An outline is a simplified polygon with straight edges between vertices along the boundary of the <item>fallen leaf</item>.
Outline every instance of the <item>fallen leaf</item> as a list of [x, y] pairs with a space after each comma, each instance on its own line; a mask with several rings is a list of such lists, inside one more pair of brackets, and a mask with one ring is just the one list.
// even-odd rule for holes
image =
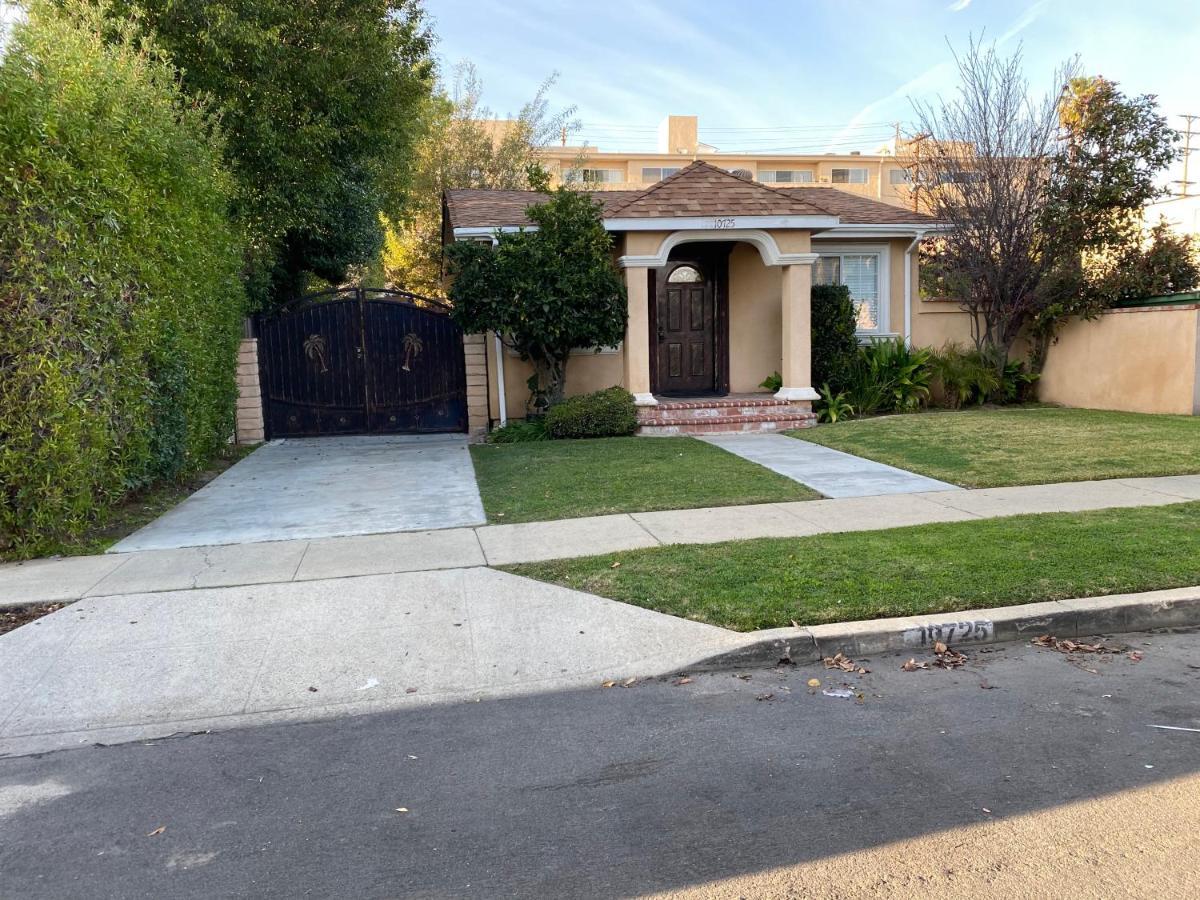
[[410, 688], [406, 688], [406, 693], [409, 694], [415, 693], [419, 690], [415, 687], [408, 687]]
[[400, 807], [395, 809], [395, 811], [401, 813], [405, 813], [409, 812], [408, 808], [404, 807]]
[[757, 701], [772, 701], [775, 699], [775, 695], [772, 693], [765, 693], [767, 694], [758, 695], [756, 698]]
[[935, 643], [934, 648], [934, 654], [943, 654], [947, 651], [948, 647], [945, 643], [939, 641]]
[[928, 668], [928, 663], [923, 662], [921, 663], [916, 662], [915, 658], [911, 658], [901, 666], [901, 670], [908, 672], [916, 671], [916, 670]]
[[821, 681], [816, 678], [810, 678], [807, 683], [808, 687], [813, 688], [819, 688], [821, 685]]
[[627, 688], [633, 686], [637, 681], [636, 677], [630, 677], [622, 682], [621, 686]]
[[619, 561], [615, 561], [617, 562], [612, 563], [610, 567], [614, 569], [619, 567], [621, 566], [621, 562]]
[[306, 689], [310, 692], [318, 692], [318, 689], [314, 686], [310, 686]]
[[827, 657], [822, 660], [827, 669], [838, 669], [842, 671], [859, 674], [866, 674], [870, 671], [864, 667], [857, 665], [855, 661], [845, 656], [843, 653], [839, 652], [834, 657]]
[[674, 681], [674, 686], [681, 686], [689, 684], [693, 682], [693, 679], [689, 677], [681, 677]]
[[991, 810], [989, 808], [983, 807], [982, 808], [981, 807], [982, 811], [983, 812], [987, 814], [991, 814]]
[[616, 685], [616, 681], [612, 680], [603, 681], [601, 686], [604, 688], [611, 688]]
[[752, 678], [751, 674], [747, 673], [734, 673], [734, 677], [740, 680], [748, 681]]
[[149, 833], [145, 836], [155, 836], [160, 835], [165, 832], [166, 828], [165, 826], [160, 826]]

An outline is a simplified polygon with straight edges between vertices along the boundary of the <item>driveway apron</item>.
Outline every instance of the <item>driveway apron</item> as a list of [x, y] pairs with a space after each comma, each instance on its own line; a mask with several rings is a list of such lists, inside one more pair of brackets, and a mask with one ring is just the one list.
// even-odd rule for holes
[[264, 445], [163, 516], [113, 546], [109, 553], [123, 553], [132, 551], [453, 528], [484, 524], [485, 516], [465, 438], [459, 435], [329, 437], [277, 440]]

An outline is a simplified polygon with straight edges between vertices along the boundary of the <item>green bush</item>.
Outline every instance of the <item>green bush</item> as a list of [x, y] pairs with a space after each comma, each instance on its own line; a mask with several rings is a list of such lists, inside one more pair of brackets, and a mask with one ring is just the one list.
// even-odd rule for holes
[[488, 434], [487, 443], [502, 444], [546, 441], [550, 439], [545, 423], [544, 419], [513, 420], [501, 427], [495, 429]]
[[859, 355], [856, 312], [848, 288], [843, 285], [813, 285], [811, 295], [812, 344], [811, 350], [812, 383], [818, 385], [828, 384], [836, 394], [849, 386]]
[[1023, 402], [1032, 398], [1038, 374], [1030, 372], [1025, 362], [1020, 360], [1008, 360], [1001, 370], [989, 355], [977, 349], [967, 349], [950, 342], [931, 354], [930, 363], [939, 403], [950, 408], [961, 408], [968, 405], [980, 405], [986, 402], [997, 403]]
[[930, 364], [932, 353], [928, 349], [912, 348], [899, 338], [872, 342], [860, 348], [857, 360], [851, 370], [849, 383], [845, 392], [847, 400], [858, 415], [868, 415], [880, 412], [905, 412], [914, 411], [927, 402], [930, 392], [931, 369]]
[[233, 371], [245, 296], [238, 275], [244, 245], [228, 221], [231, 180], [221, 161], [221, 138], [204, 108], [180, 94], [176, 73], [161, 55], [84, 0], [34, 0], [25, 19], [13, 27], [0, 64], [0, 402], [0, 544], [32, 555], [58, 537], [77, 532], [130, 490], [199, 468], [223, 445], [232, 431], [235, 390]]
[[592, 393], [569, 398], [550, 408], [545, 417], [546, 429], [552, 438], [590, 438], [629, 435], [637, 428], [637, 412], [633, 396], [622, 387], [613, 387]]

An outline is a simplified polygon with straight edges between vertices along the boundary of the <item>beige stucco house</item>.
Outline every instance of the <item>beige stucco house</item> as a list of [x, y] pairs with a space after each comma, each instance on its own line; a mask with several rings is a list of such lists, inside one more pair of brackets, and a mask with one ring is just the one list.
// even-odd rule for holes
[[[581, 350], [568, 366], [567, 390], [571, 395], [620, 383], [636, 397], [644, 433], [755, 431], [812, 424], [811, 404], [818, 396], [810, 372], [810, 292], [813, 282], [846, 283], [857, 306], [861, 339], [899, 337], [921, 346], [969, 340], [969, 319], [954, 303], [922, 301], [917, 287], [918, 241], [942, 227], [926, 215], [829, 187], [780, 188], [760, 184], [699, 160], [643, 190], [597, 192], [626, 282], [629, 308], [627, 331], [622, 345], [598, 352]], [[444, 239], [493, 241], [496, 232], [528, 227], [525, 210], [544, 196], [533, 191], [447, 190], [444, 200]], [[530, 367], [496, 343], [487, 356], [491, 420], [524, 416]], [[759, 385], [776, 370], [782, 375], [783, 386], [772, 394]]]

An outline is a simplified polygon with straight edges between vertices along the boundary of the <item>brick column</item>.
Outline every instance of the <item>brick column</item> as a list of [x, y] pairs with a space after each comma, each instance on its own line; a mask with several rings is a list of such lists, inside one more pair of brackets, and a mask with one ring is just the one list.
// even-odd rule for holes
[[258, 359], [258, 343], [256, 338], [244, 338], [240, 343], [237, 360], [236, 374], [238, 389], [236, 413], [236, 441], [240, 444], [255, 444], [263, 442], [265, 436]]
[[479, 440], [486, 436], [489, 422], [487, 361], [487, 336], [482, 334], [472, 334], [463, 336], [466, 376], [468, 424], [468, 433], [471, 439]]

